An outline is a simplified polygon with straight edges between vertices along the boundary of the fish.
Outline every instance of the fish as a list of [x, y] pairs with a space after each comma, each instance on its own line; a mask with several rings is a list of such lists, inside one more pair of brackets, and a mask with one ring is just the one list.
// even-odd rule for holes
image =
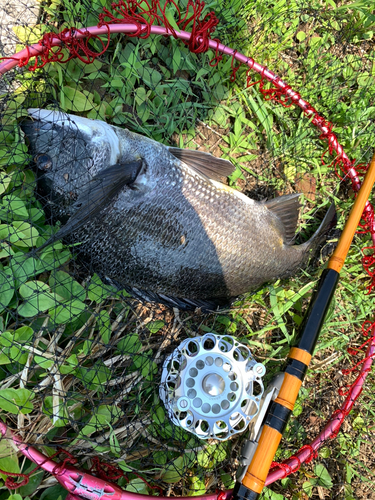
[[54, 238], [77, 244], [83, 262], [106, 281], [144, 301], [163, 303], [169, 306], [190, 310], [197, 307], [210, 310], [227, 305], [235, 298], [259, 288], [266, 283], [291, 276], [307, 265], [310, 256], [325, 239], [328, 230], [334, 223], [336, 211], [333, 203], [314, 235], [304, 244], [294, 244], [300, 206], [300, 193], [293, 193], [265, 201], [256, 201], [222, 182], [235, 168], [229, 160], [214, 157], [209, 153], [167, 146], [152, 139], [102, 121], [89, 119], [56, 111], [32, 108], [21, 125], [38, 172], [38, 181], [46, 209], [53, 218], [63, 224]]

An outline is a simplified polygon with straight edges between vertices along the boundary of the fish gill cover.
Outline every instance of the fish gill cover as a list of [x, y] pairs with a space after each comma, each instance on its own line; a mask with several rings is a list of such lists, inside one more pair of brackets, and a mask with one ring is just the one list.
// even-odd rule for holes
[[[247, 345], [255, 359], [266, 366], [265, 386], [281, 369], [321, 269], [334, 246], [372, 153], [374, 132], [374, 16], [369, 2], [344, 3], [243, 1], [121, 3], [56, 0], [36, 4], [22, 1], [3, 4], [0, 33], [4, 72], [1, 82], [0, 181], [0, 407], [4, 438], [0, 442], [1, 499], [22, 499], [28, 496], [45, 500], [66, 497], [66, 490], [39, 468], [26, 478], [35, 466], [16, 449], [9, 433], [43, 453], [114, 482], [127, 491], [147, 494], [202, 495], [232, 488], [246, 431], [227, 440], [203, 439], [171, 422], [159, 391], [164, 362], [184, 340], [211, 332]], [[198, 150], [232, 162], [233, 172], [221, 182], [259, 202], [301, 192], [296, 245], [301, 245], [311, 237], [334, 200], [338, 215], [337, 228], [311, 262], [288, 279], [277, 280], [234, 300], [230, 307], [211, 313], [193, 308], [187, 312], [158, 303], [161, 296], [122, 288], [113, 275], [110, 281], [93, 255], [77, 240], [58, 240], [38, 251], [69, 220], [71, 207], [88, 182], [79, 171], [83, 164], [95, 168], [95, 158], [78, 126], [60, 130], [56, 116], [73, 125], [78, 116], [109, 123], [174, 148]], [[330, 498], [372, 498], [374, 459], [373, 375], [334, 441], [324, 439], [338, 433], [336, 428], [320, 435], [328, 421], [340, 424], [349, 411], [370, 366], [368, 348], [373, 330], [373, 220], [369, 206], [366, 220], [352, 247], [316, 353], [276, 458], [278, 462], [297, 456], [273, 469], [273, 479], [299, 469], [295, 475], [271, 486], [264, 495], [269, 499]], [[31, 109], [49, 110], [55, 134], [48, 142], [48, 151], [33, 151], [26, 132]], [[45, 173], [59, 159], [64, 161], [65, 183], [78, 168], [79, 192], [52, 188]], [[247, 240], [262, 255], [262, 240], [254, 230]], [[173, 214], [171, 210], [157, 214], [161, 232]], [[181, 29], [194, 34], [187, 43], [172, 35]], [[38, 43], [38, 59], [29, 48], [15, 61], [13, 54]], [[129, 34], [117, 33], [125, 22], [137, 24]], [[108, 247], [112, 257], [121, 260], [123, 248]], [[168, 29], [171, 37], [152, 32], [150, 25]], [[219, 42], [232, 48], [225, 56], [218, 50]], [[205, 262], [206, 254], [196, 255], [197, 269]], [[242, 226], [244, 217], [240, 212], [232, 230]], [[106, 239], [98, 232], [91, 231], [101, 245]], [[320, 447], [319, 458], [308, 465], [299, 466], [315, 456]], [[178, 231], [179, 244], [185, 245], [185, 232]], [[88, 34], [86, 28], [99, 26], [102, 31]], [[240, 52], [249, 58], [239, 64]], [[299, 98], [310, 104], [299, 107]], [[214, 222], [220, 227], [220, 212]], [[131, 223], [134, 231], [144, 229]]]

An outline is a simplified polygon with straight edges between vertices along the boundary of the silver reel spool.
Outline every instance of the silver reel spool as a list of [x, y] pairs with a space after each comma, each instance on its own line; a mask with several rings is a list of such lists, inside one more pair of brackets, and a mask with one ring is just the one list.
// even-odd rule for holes
[[160, 396], [173, 423], [203, 439], [211, 439], [226, 440], [231, 436], [244, 431], [252, 420], [258, 414], [264, 390], [262, 379], [266, 370], [263, 364], [256, 362], [247, 346], [240, 343], [229, 335], [222, 336], [209, 333], [203, 336], [184, 340], [180, 345], [164, 362], [160, 390]]

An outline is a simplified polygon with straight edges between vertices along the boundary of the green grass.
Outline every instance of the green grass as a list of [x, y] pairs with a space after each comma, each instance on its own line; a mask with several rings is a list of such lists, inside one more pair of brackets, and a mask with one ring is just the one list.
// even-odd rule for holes
[[[105, 120], [164, 142], [190, 148], [215, 148], [214, 153], [231, 159], [238, 168], [228, 182], [259, 199], [298, 189], [298, 177], [305, 177], [314, 187], [304, 190], [305, 205], [300, 222], [302, 238], [316, 229], [315, 210], [325, 211], [334, 198], [341, 228], [354, 200], [349, 188], [339, 184], [331, 168], [320, 163], [327, 146], [300, 111], [265, 101], [257, 86], [245, 90], [245, 68], [240, 68], [235, 83], [230, 83], [231, 61], [227, 57], [214, 69], [209, 64], [215, 53], [194, 55], [180, 41], [155, 37], [143, 40], [114, 37], [106, 54], [89, 66], [74, 59], [64, 66], [52, 62], [34, 75], [26, 70], [17, 77], [21, 85], [8, 97], [0, 134], [0, 274], [1, 414], [14, 429], [32, 421], [32, 441], [36, 433], [46, 434], [43, 451], [53, 453], [55, 444], [61, 443], [81, 459], [100, 454], [105, 460], [116, 463], [130, 478], [128, 485], [123, 477], [118, 483], [131, 491], [152, 493], [132, 472], [140, 470], [150, 483], [158, 483], [173, 494], [195, 495], [232, 485], [241, 439], [218, 445], [202, 442], [169, 423], [156, 389], [160, 374], [160, 360], [154, 358], [162, 340], [177, 331], [180, 337], [209, 332], [234, 335], [251, 347], [253, 354], [267, 366], [267, 380], [280, 369], [296, 336], [304, 311], [326, 259], [320, 259], [320, 269], [311, 266], [289, 280], [279, 281], [237, 301], [229, 311], [209, 316], [180, 313], [180, 324], [163, 308], [142, 309], [94, 276], [84, 279], [77, 273], [71, 250], [58, 242], [38, 256], [27, 253], [42, 244], [54, 231], [35, 194], [36, 176], [27, 168], [30, 158], [17, 122], [29, 106], [57, 106], [69, 113]], [[375, 129], [375, 98], [373, 32], [375, 21], [370, 2], [337, 5], [333, 2], [256, 1], [250, 4], [237, 0], [221, 4], [215, 0], [207, 3], [206, 10], [218, 10], [222, 26], [216, 36], [272, 69], [331, 121], [349, 157], [365, 163], [370, 159]], [[315, 435], [341, 401], [336, 395], [338, 387], [354, 380], [337, 374], [354, 362], [346, 348], [362, 344], [361, 324], [372, 315], [374, 294], [365, 294], [368, 280], [360, 264], [362, 246], [369, 245], [369, 238], [358, 237], [352, 246], [310, 370], [276, 460], [286, 458]], [[369, 439], [367, 430], [375, 426], [372, 374], [364, 394], [337, 440], [327, 444], [317, 460], [263, 494], [271, 500], [316, 498], [323, 491], [328, 498], [367, 498], [358, 481], [372, 482], [374, 462], [365, 446]], [[82, 2], [52, 1], [45, 10], [51, 26], [94, 25], [105, 2], [94, 2], [89, 10]], [[37, 472], [29, 485], [19, 489], [11, 499], [39, 498], [46, 500], [57, 498], [64, 491], [55, 486], [39, 490], [43, 476]], [[32, 466], [17, 455], [6, 442], [1, 442], [0, 469], [18, 472]], [[43, 25], [16, 31], [21, 43], [39, 37], [47, 27]], [[9, 492], [1, 485], [0, 500], [9, 500]], [[18, 382], [21, 372], [26, 376], [24, 387]], [[53, 378], [58, 372], [62, 386]], [[144, 433], [134, 431], [139, 423]]]

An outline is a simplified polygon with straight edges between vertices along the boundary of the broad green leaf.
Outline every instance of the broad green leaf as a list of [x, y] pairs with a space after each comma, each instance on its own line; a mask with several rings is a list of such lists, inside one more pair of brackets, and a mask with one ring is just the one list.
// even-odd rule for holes
[[102, 405], [94, 412], [94, 415], [90, 419], [87, 425], [84, 426], [80, 432], [80, 435], [85, 436], [89, 436], [93, 433], [108, 427], [110, 423], [113, 426], [123, 415], [123, 411], [116, 406]]
[[326, 447], [322, 447], [319, 451], [319, 456], [326, 459], [327, 457], [328, 459], [331, 455], [331, 451], [330, 448]]
[[34, 393], [26, 389], [15, 389], [10, 388], [6, 389], [0, 389], [0, 408], [7, 412], [11, 413], [16, 415], [20, 413], [26, 414], [31, 412], [33, 409], [33, 405], [31, 401], [34, 397]]
[[186, 472], [195, 460], [194, 453], [185, 453], [184, 455], [177, 458], [165, 468], [162, 474], [162, 480], [167, 483], [175, 483], [179, 481], [186, 473]]
[[206, 493], [206, 489], [204, 481], [200, 478], [196, 476], [192, 476], [189, 481], [189, 485], [188, 496], [195, 496], [202, 495]]
[[147, 97], [146, 89], [144, 87], [140, 87], [136, 89], [135, 94], [135, 100], [138, 106], [139, 105], [140, 105], [146, 101]]
[[0, 333], [0, 346], [5, 347], [11, 347], [13, 344], [13, 335], [11, 332], [7, 331]]
[[17, 329], [14, 333], [14, 340], [19, 343], [25, 343], [31, 341], [33, 337], [34, 333], [33, 329], [31, 327], [27, 326], [23, 326], [23, 327]]
[[13, 296], [15, 291], [15, 287], [14, 280], [13, 276], [8, 267], [4, 269], [6, 270], [0, 272], [0, 312], [2, 312], [9, 304]]
[[153, 413], [152, 417], [155, 423], [160, 424], [158, 425], [163, 424], [166, 418], [165, 412], [163, 407], [159, 405], [156, 409], [156, 412]]
[[156, 320], [158, 321], [153, 321], [147, 324], [146, 327], [151, 333], [156, 333], [164, 327], [164, 322], [161, 320]]
[[28, 258], [24, 255], [20, 255], [16, 254], [12, 259], [10, 263], [11, 272], [13, 273], [14, 278], [18, 283], [18, 285], [24, 283], [29, 279], [37, 274], [38, 270], [37, 269], [37, 260], [33, 257]]
[[79, 366], [76, 370], [76, 377], [82, 380], [85, 384], [89, 390], [105, 390], [106, 384], [111, 378], [111, 372], [100, 360], [96, 363], [90, 368]]
[[25, 26], [13, 26], [12, 29], [15, 34], [20, 41], [25, 43], [29, 45], [37, 43], [42, 38], [43, 34], [43, 25]]
[[109, 285], [104, 284], [96, 273], [91, 280], [88, 291], [88, 298], [93, 301], [100, 303], [104, 301], [104, 300], [112, 295], [116, 292], [115, 288]]
[[[176, 45], [174, 45], [173, 56], [172, 62], [174, 75], [175, 75], [180, 68], [181, 64], [181, 52], [178, 46]], [[198, 74], [196, 78], [198, 81]]]
[[316, 464], [314, 467], [314, 471], [317, 477], [318, 477], [319, 483], [320, 485], [326, 488], [332, 488], [333, 484], [331, 477], [328, 471], [323, 464]]
[[69, 301], [65, 301], [57, 306], [56, 305], [56, 300], [54, 304], [55, 306], [49, 310], [49, 314], [51, 318], [54, 322], [58, 324], [62, 324], [73, 321], [75, 319], [86, 309], [86, 304], [79, 300], [73, 300]]
[[65, 499], [67, 495], [67, 490], [61, 485], [60, 484], [47, 488], [41, 493], [40, 498], [39, 500], [61, 500]]
[[165, 451], [156, 451], [152, 453], [153, 461], [156, 465], [163, 466], [167, 464], [168, 460], [168, 453]]
[[151, 81], [153, 86], [156, 87], [162, 79], [162, 75], [156, 70], [155, 69], [151, 71]]
[[28, 500], [25, 498], [21, 497], [21, 495], [17, 493], [16, 494], [12, 494], [6, 499], [9, 500]]
[[11, 181], [11, 177], [5, 172], [0, 171], [0, 195], [4, 193], [7, 189]]
[[68, 111], [72, 111], [79, 112], [88, 111], [94, 107], [93, 96], [91, 95], [88, 96], [76, 89], [68, 86], [64, 86], [62, 90], [64, 97], [64, 109]]
[[220, 444], [218, 445], [208, 445], [198, 453], [197, 457], [197, 461], [199, 465], [205, 468], [212, 468], [219, 463], [226, 459], [227, 453], [226, 449], [225, 444]]
[[54, 269], [68, 261], [71, 257], [70, 251], [67, 249], [62, 249], [62, 243], [57, 243], [53, 245], [55, 249], [48, 249], [42, 254], [38, 260], [35, 260], [36, 264], [35, 263], [37, 273], [48, 271]]
[[32, 317], [51, 308], [53, 306], [62, 298], [51, 292], [48, 285], [40, 281], [28, 281], [19, 288], [20, 295], [26, 300], [18, 307], [18, 313], [24, 317]]
[[[44, 476], [44, 470], [38, 470], [32, 474], [29, 478], [29, 482], [25, 485], [19, 488], [20, 496], [25, 500], [28, 495], [31, 495], [36, 492], [42, 481]], [[27, 474], [31, 472], [35, 468], [35, 464], [31, 463], [29, 467], [25, 470], [23, 470], [23, 473]]]
[[15, 195], [11, 194], [12, 195], [5, 195], [2, 200], [0, 207], [0, 219], [7, 221], [9, 221], [18, 217], [19, 219], [23, 220], [28, 218], [28, 212], [26, 207], [23, 201]]
[[108, 344], [109, 341], [111, 336], [111, 323], [109, 315], [107, 311], [103, 310], [101, 310], [99, 316], [97, 320], [97, 324], [99, 328], [99, 331], [103, 344]]
[[176, 11], [171, 6], [167, 5], [167, 7], [165, 10], [165, 14], [168, 21], [174, 30], [175, 29], [176, 31], [180, 31], [181, 28], [179, 27], [174, 18], [174, 15]]
[[[9, 472], [16, 473], [20, 473], [19, 462], [17, 456], [17, 452], [15, 451], [14, 446], [9, 439], [2, 439], [0, 442], [0, 469]], [[7, 477], [6, 475], [0, 474], [0, 477], [5, 480]]]
[[0, 259], [7, 258], [15, 254], [10, 244], [4, 241], [3, 241], [1, 242], [0, 243]]
[[9, 364], [13, 362], [4, 352], [0, 352], [0, 365], [4, 365]]
[[63, 271], [58, 271], [51, 275], [49, 280], [49, 284], [52, 290], [59, 295], [65, 299], [68, 300], [74, 299], [85, 300], [86, 296], [86, 292], [84, 288], [68, 274]]
[[142, 376], [148, 380], [152, 380], [154, 375], [157, 373], [157, 367], [156, 363], [151, 360], [150, 357], [151, 351], [142, 354], [138, 354], [134, 355], [133, 359], [133, 363], [135, 367], [141, 371]]
[[41, 281], [35, 281], [29, 281], [22, 285], [19, 290], [21, 296], [25, 299], [31, 298], [35, 295], [41, 294], [50, 293], [50, 290], [49, 285]]
[[352, 422], [352, 424], [353, 428], [360, 431], [365, 428], [366, 424], [365, 425], [365, 421], [361, 416], [357, 416]]
[[51, 368], [54, 365], [54, 361], [48, 357], [41, 356], [37, 355], [35, 355], [34, 358], [35, 362], [42, 368], [46, 370]]
[[263, 496], [264, 500], [287, 500], [282, 494], [275, 492], [267, 488], [264, 488], [262, 498]]
[[13, 221], [9, 227], [10, 233], [10, 242], [20, 247], [26, 247], [30, 248], [36, 245], [37, 238], [39, 237], [39, 233], [37, 229], [30, 224], [24, 221]]
[[309, 497], [312, 495], [313, 486], [310, 481], [305, 481], [302, 485], [302, 489], [305, 494]]
[[321, 44], [322, 40], [322, 38], [318, 36], [313, 36], [312, 38], [311, 36], [310, 43], [311, 47], [313, 47]]
[[125, 461], [121, 461], [117, 462], [117, 464], [120, 468], [126, 472], [131, 472], [134, 470], [130, 467], [129, 467]]
[[134, 334], [130, 334], [132, 335], [126, 336], [119, 341], [117, 345], [117, 349], [123, 354], [125, 355], [137, 353], [141, 348], [142, 344], [140, 340], [138, 335]]
[[136, 478], [131, 480], [130, 480], [126, 487], [126, 491], [132, 492], [149, 496], [149, 490], [147, 487], [146, 483], [140, 478]]
[[233, 479], [232, 475], [231, 475], [227, 473], [222, 473], [220, 477], [222, 482], [223, 482], [225, 488], [227, 489], [231, 489], [234, 487], [235, 483], [235, 479]]
[[74, 374], [75, 368], [75, 367], [63, 364], [61, 366], [60, 364], [58, 368], [60, 372], [60, 373], [64, 375]]

